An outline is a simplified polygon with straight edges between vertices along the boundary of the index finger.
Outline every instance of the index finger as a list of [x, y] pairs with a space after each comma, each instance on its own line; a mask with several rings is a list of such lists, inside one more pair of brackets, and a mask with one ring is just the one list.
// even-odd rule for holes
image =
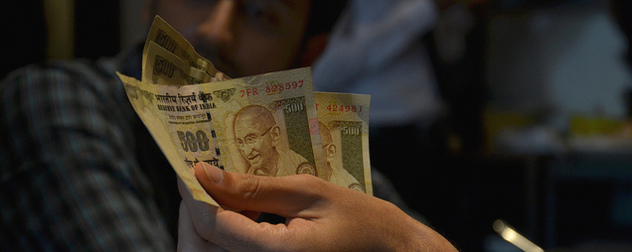
[[[215, 226], [216, 219], [215, 219], [217, 212], [221, 209], [212, 205], [208, 204], [204, 202], [195, 200], [186, 188], [186, 186], [182, 180], [178, 177], [178, 188], [186, 208], [181, 207], [180, 211], [187, 210], [191, 216], [195, 216], [195, 221], [193, 222], [195, 229], [200, 236], [207, 239], [213, 236], [213, 231], [208, 227]], [[184, 214], [181, 211], [180, 215]]]

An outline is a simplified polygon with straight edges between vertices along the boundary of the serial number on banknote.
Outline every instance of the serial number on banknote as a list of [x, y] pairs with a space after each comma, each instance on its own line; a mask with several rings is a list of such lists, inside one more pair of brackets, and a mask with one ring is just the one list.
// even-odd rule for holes
[[[304, 79], [299, 81], [295, 81], [284, 83], [279, 83], [278, 81], [266, 82], [265, 91], [266, 95], [274, 95], [281, 94], [284, 90], [297, 89], [302, 88], [304, 84]], [[240, 97], [247, 97], [256, 96], [260, 95], [262, 90], [256, 88], [250, 88], [239, 90]]]
[[[346, 105], [328, 104], [325, 110], [332, 113], [358, 113], [363, 111], [363, 106], [350, 105]], [[316, 106], [318, 110], [319, 105], [318, 102]]]
[[283, 93], [282, 92], [285, 90], [295, 89], [302, 88], [304, 84], [304, 80], [298, 80], [300, 81], [295, 81], [283, 83], [280, 83], [277, 81], [266, 82], [265, 92], [270, 95]]

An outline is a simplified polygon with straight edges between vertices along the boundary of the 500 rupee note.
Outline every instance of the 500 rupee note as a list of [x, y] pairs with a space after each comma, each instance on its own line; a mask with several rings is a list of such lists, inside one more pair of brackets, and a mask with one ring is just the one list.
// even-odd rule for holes
[[[219, 206], [217, 202], [209, 195], [199, 183], [195, 176], [192, 168], [199, 159], [192, 159], [186, 152], [192, 148], [197, 148], [194, 150], [211, 149], [211, 141], [204, 141], [209, 137], [202, 136], [211, 129], [202, 130], [199, 132], [192, 133], [173, 124], [169, 123], [169, 118], [172, 116], [161, 112], [160, 106], [180, 106], [176, 96], [160, 96], [159, 85], [143, 83], [133, 78], [117, 73], [125, 87], [127, 95], [134, 109], [143, 122], [179, 177], [180, 177], [192, 195], [194, 199], [214, 205]], [[211, 152], [206, 152], [205, 156], [202, 152], [199, 156], [205, 162], [213, 163], [217, 160]], [[183, 131], [183, 136], [178, 133]]]
[[323, 151], [327, 165], [327, 169], [332, 171], [332, 175], [327, 181], [372, 195], [372, 188], [368, 140], [370, 95], [338, 93], [320, 92], [315, 92], [315, 97]]
[[251, 174], [269, 176], [280, 176], [298, 174], [309, 174], [323, 178], [329, 177], [330, 173], [325, 168], [317, 122], [317, 115], [314, 98], [310, 68], [301, 68], [212, 83], [208, 85], [202, 85], [204, 93], [210, 93], [216, 106], [210, 109], [211, 125], [215, 130], [220, 153], [220, 163], [224, 163], [227, 170]]
[[228, 77], [217, 71], [214, 65], [208, 60], [202, 57], [197, 53], [192, 45], [179, 33], [167, 23], [158, 15], [154, 19], [146, 40], [143, 52], [143, 57], [142, 66], [144, 70], [147, 63], [146, 61], [151, 58], [145, 57], [149, 49], [150, 41], [155, 43], [166, 50], [172, 53], [187, 63], [191, 67], [196, 68], [208, 74], [212, 79], [212, 81], [229, 79]]
[[207, 73], [197, 68], [192, 67], [175, 55], [150, 40], [146, 56], [147, 58], [145, 67], [142, 73], [142, 81], [154, 84], [171, 85], [185, 85], [205, 83], [210, 82], [212, 79]]
[[310, 68], [303, 68], [217, 82], [188, 85], [163, 85], [144, 82], [119, 74], [124, 84], [131, 103], [178, 174], [183, 180], [196, 199], [214, 204], [214, 202], [201, 188], [193, 176], [192, 167], [199, 162], [206, 162], [226, 170], [251, 174], [270, 176], [280, 176], [296, 174], [309, 174], [323, 178], [328, 178], [332, 175], [325, 167], [319, 131]]

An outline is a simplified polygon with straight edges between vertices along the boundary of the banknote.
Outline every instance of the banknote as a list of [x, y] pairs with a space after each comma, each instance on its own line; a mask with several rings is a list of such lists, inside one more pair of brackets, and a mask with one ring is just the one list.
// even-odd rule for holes
[[331, 171], [332, 175], [328, 180], [333, 183], [349, 188], [364, 192], [373, 195], [370, 165], [368, 135], [370, 95], [321, 92], [315, 92], [315, 98], [323, 151], [325, 157], [327, 169]]
[[215, 107], [210, 109], [211, 121], [220, 151], [220, 163], [224, 165], [226, 170], [251, 174], [269, 176], [280, 176], [298, 174], [309, 174], [323, 178], [329, 177], [330, 173], [326, 170], [320, 141], [310, 68], [295, 69], [212, 83], [212, 85], [203, 85], [204, 90], [194, 90], [211, 94]]
[[188, 64], [180, 58], [152, 41], [149, 41], [149, 45], [145, 47], [148, 48], [145, 56], [146, 60], [145, 68], [142, 71], [142, 81], [154, 84], [173, 85], [185, 85], [211, 82], [211, 77], [205, 72]]
[[147, 62], [150, 58], [146, 57], [149, 49], [150, 41], [155, 43], [161, 47], [172, 53], [184, 61], [189, 65], [193, 67], [201, 70], [213, 78], [216, 77], [221, 80], [228, 78], [221, 73], [218, 72], [214, 65], [208, 60], [202, 57], [197, 53], [192, 45], [179, 33], [159, 16], [156, 16], [153, 22], [145, 42], [143, 54], [142, 66], [144, 70]]
[[281, 176], [297, 174], [310, 174], [325, 179], [331, 178], [331, 172], [327, 169], [322, 150], [310, 68], [297, 69], [217, 82], [188, 85], [168, 85], [147, 83], [119, 74], [132, 105], [151, 133], [154, 138], [196, 199], [213, 204], [212, 198], [203, 192], [193, 175], [192, 168], [199, 162], [206, 162], [228, 171], [267, 176]]
[[[179, 105], [177, 98], [172, 100], [170, 95], [160, 96], [159, 85], [143, 83], [133, 78], [117, 73], [119, 77], [124, 85], [127, 95], [133, 107], [170, 163], [177, 174], [188, 188], [194, 199], [214, 205], [219, 206], [217, 202], [207, 193], [197, 180], [191, 167], [197, 162], [201, 161], [212, 163], [217, 160], [214, 155], [210, 154], [207, 157], [202, 154], [197, 155], [200, 159], [186, 155], [189, 150], [193, 150], [197, 151], [206, 150], [205, 154], [212, 153], [205, 149], [212, 149], [209, 137], [204, 135], [209, 131], [192, 131], [185, 129], [180, 129], [175, 125], [168, 122], [173, 115], [160, 112], [166, 108], [174, 108]], [[173, 136], [178, 136], [177, 140]]]

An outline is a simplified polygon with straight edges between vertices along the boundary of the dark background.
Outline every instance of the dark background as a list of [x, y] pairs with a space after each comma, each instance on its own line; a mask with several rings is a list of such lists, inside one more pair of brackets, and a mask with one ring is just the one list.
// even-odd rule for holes
[[[486, 102], [494, 98], [486, 96], [484, 71], [485, 35], [487, 31], [484, 20], [469, 35], [468, 55], [462, 65], [441, 67], [437, 62], [437, 69], [443, 96], [454, 109], [449, 118], [434, 125], [429, 150], [421, 154], [415, 168], [405, 171], [404, 179], [395, 185], [413, 209], [425, 216], [433, 227], [464, 251], [490, 251], [489, 243], [499, 239], [491, 227], [495, 219], [505, 220], [530, 239], [545, 248], [572, 247], [587, 241], [626, 242], [632, 237], [632, 223], [618, 220], [614, 214], [621, 198], [628, 197], [620, 192], [632, 192], [631, 161], [628, 156], [612, 155], [608, 153], [595, 157], [579, 155], [561, 158], [547, 155], [511, 155], [485, 152], [485, 127], [481, 114]], [[0, 9], [1, 52], [0, 79], [12, 70], [25, 65], [46, 60], [47, 28], [42, 1], [5, 1]], [[102, 56], [114, 56], [121, 48], [121, 14], [120, 1], [75, 1], [74, 44], [73, 57], [95, 59]], [[490, 10], [497, 13], [520, 12], [535, 8], [555, 7], [585, 1], [569, 0], [506, 1], [491, 1]], [[444, 137], [449, 129], [455, 131], [463, 138], [462, 151], [449, 151], [449, 139]], [[570, 175], [565, 171], [590, 164], [583, 174]], [[603, 175], [597, 171], [612, 171], [616, 176]], [[472, 81], [465, 86], [465, 80]]]

